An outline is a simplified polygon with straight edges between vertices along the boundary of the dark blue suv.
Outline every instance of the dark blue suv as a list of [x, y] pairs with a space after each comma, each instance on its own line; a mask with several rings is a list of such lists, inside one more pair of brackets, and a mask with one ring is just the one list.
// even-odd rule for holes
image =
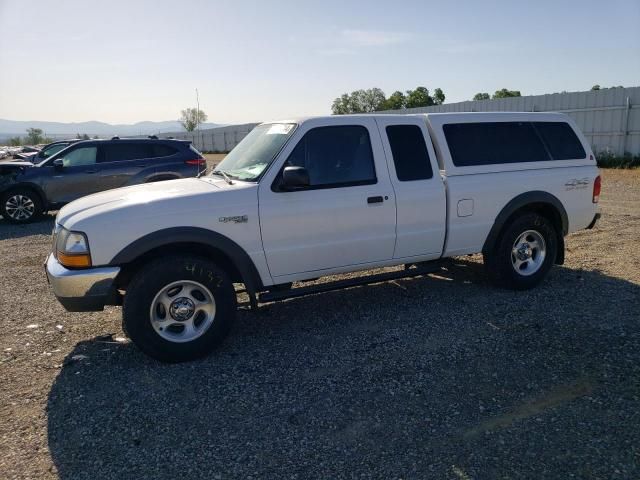
[[137, 184], [195, 176], [207, 166], [202, 154], [187, 141], [150, 138], [114, 138], [110, 140], [88, 140], [75, 143], [39, 163], [8, 161], [0, 161], [0, 214], [10, 223], [27, 223], [48, 210], [53, 210], [80, 197], [100, 191]]

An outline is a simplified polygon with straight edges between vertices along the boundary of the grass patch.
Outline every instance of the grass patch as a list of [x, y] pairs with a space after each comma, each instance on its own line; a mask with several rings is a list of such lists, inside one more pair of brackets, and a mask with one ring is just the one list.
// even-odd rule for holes
[[603, 151], [596, 155], [597, 163], [598, 167], [602, 168], [625, 169], [636, 168], [640, 167], [640, 155], [633, 155], [628, 152], [621, 156], [608, 151]]

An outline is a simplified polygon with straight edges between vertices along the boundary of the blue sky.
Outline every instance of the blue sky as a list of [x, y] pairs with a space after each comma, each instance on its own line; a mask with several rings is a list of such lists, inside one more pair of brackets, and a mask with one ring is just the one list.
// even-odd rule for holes
[[377, 86], [389, 93], [422, 85], [445, 90], [446, 103], [470, 99], [478, 91], [492, 92], [503, 87], [520, 90], [525, 95], [589, 89], [593, 84], [640, 86], [640, 0], [578, 1], [393, 1], [222, 1], [38, 1], [0, 0], [0, 118], [23, 120], [75, 121], [98, 120], [114, 123], [176, 119], [181, 109], [195, 104], [195, 87], [199, 89], [201, 106], [211, 121], [230, 123], [329, 113], [332, 100], [344, 92]]

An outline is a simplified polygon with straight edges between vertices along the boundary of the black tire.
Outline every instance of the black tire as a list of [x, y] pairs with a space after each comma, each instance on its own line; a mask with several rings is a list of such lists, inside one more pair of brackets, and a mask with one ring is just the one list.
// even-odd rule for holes
[[[549, 272], [556, 258], [558, 246], [556, 229], [551, 221], [544, 216], [531, 212], [515, 218], [505, 226], [493, 248], [484, 254], [484, 262], [488, 275], [493, 283], [502, 287], [515, 290], [524, 290], [532, 288], [539, 284]], [[530, 231], [538, 234], [543, 238], [544, 257], [536, 257], [543, 250], [524, 248], [522, 253], [523, 257], [518, 258], [513, 252], [516, 241], [524, 234]], [[525, 258], [531, 253], [531, 260], [524, 260], [523, 264], [518, 267], [522, 270], [518, 270], [513, 262], [520, 261]], [[533, 261], [537, 258], [542, 258], [538, 267]], [[525, 272], [527, 268], [531, 268], [533, 273]], [[535, 235], [527, 238], [535, 240]], [[543, 242], [532, 242], [537, 245]], [[530, 267], [528, 262], [532, 262]]]
[[[0, 195], [0, 213], [5, 220], [13, 224], [26, 224], [38, 219], [44, 212], [43, 203], [39, 195], [33, 190], [26, 188], [14, 188]], [[15, 208], [18, 204], [22, 205], [24, 209], [16, 210]]]
[[[166, 258], [158, 259], [144, 266], [132, 279], [126, 290], [123, 305], [123, 329], [138, 348], [148, 355], [160, 361], [173, 363], [193, 360], [208, 354], [225, 339], [234, 321], [237, 307], [235, 290], [229, 276], [214, 263], [205, 258], [185, 255], [177, 255]], [[215, 311], [211, 325], [197, 338], [180, 343], [163, 338], [152, 325], [152, 304], [157, 295], [173, 283], [180, 282], [195, 282], [206, 288], [213, 295]], [[179, 299], [179, 295], [175, 294], [176, 299], [172, 303], [171, 318], [163, 307], [160, 308], [169, 320], [175, 322], [171, 327], [180, 327], [179, 321], [174, 318], [173, 306]]]

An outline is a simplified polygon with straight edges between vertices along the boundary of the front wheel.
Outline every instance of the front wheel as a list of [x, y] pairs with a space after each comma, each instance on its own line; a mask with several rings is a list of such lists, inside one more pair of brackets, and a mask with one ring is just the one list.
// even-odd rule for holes
[[20, 224], [28, 223], [38, 218], [43, 212], [42, 202], [39, 196], [31, 190], [22, 188], [18, 188], [5, 193], [0, 199], [0, 213], [9, 223]]
[[174, 256], [157, 260], [144, 267], [132, 280], [127, 288], [123, 306], [123, 327], [135, 345], [148, 355], [164, 362], [179, 362], [192, 360], [208, 354], [226, 337], [235, 318], [236, 306], [236, 297], [233, 285], [227, 274], [212, 262], [204, 258], [188, 256]]
[[535, 213], [529, 213], [517, 218], [506, 226], [497, 243], [490, 251], [485, 253], [484, 258], [485, 265], [489, 276], [493, 282], [500, 286], [516, 290], [523, 290], [532, 288], [540, 283], [550, 270], [556, 258], [558, 245], [556, 231], [554, 225], [545, 217]]

